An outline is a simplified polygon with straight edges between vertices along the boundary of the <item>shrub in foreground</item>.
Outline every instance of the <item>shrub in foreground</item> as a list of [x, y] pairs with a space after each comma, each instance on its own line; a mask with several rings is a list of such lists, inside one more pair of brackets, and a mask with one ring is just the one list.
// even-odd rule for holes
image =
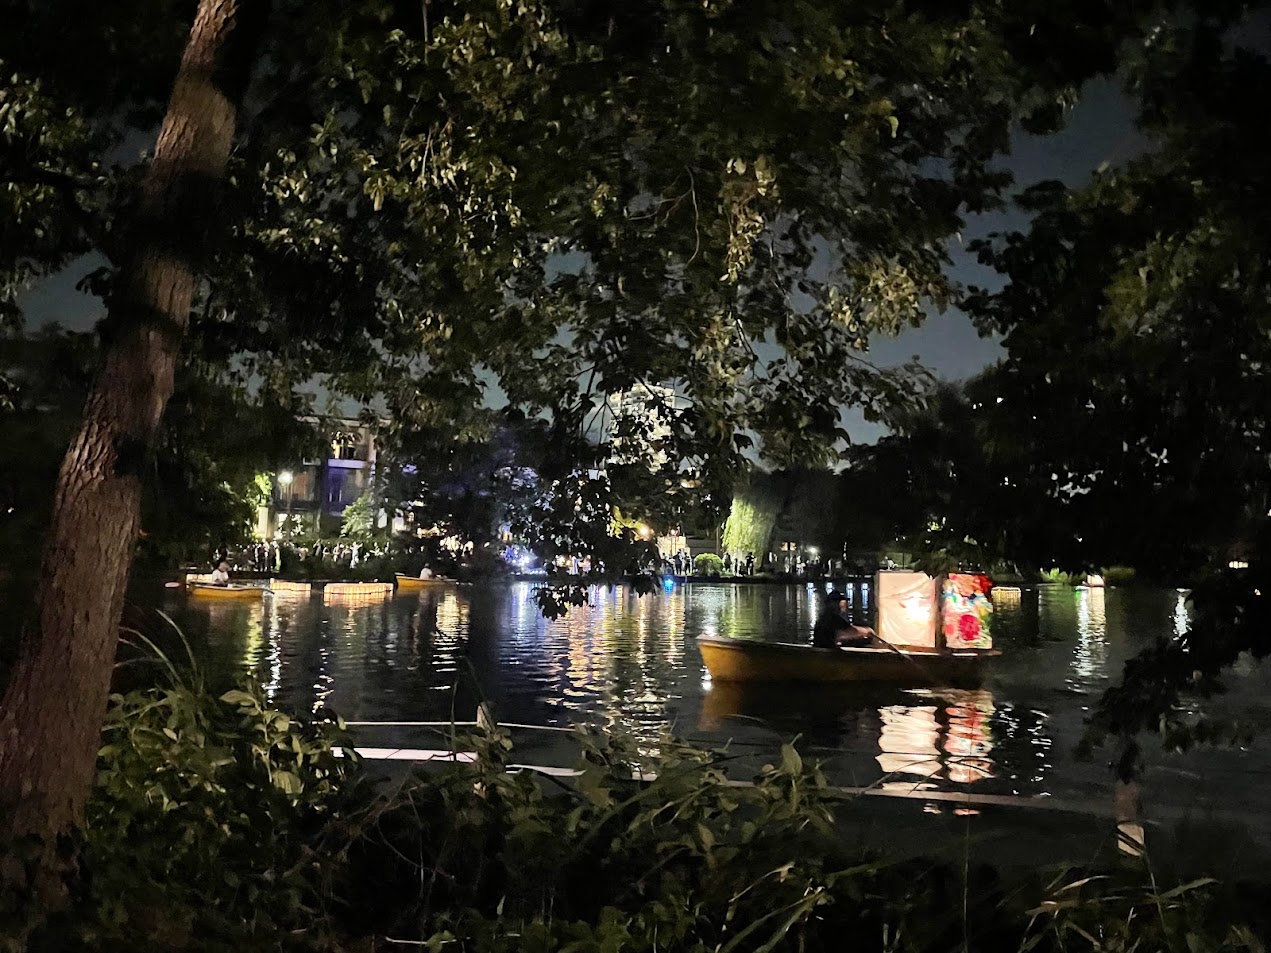
[[992, 876], [930, 861], [895, 864], [854, 851], [835, 819], [845, 809], [816, 766], [806, 764], [790, 746], [747, 787], [729, 783], [721, 756], [664, 740], [655, 758], [620, 736], [583, 734], [582, 777], [567, 783], [507, 770], [512, 741], [496, 728], [466, 740], [479, 757], [392, 785], [370, 783], [338, 720], [325, 714], [296, 717], [274, 708], [250, 685], [216, 697], [187, 686], [115, 695], [104, 735], [96, 792], [64, 878], [66, 891], [56, 913], [40, 917], [27, 890], [21, 850], [8, 850], [0, 878], [0, 925], [14, 950], [344, 950], [381, 948], [385, 938], [413, 941], [428, 950], [479, 953], [523, 951], [827, 951], [854, 948], [900, 951], [1260, 950], [1254, 931], [1237, 925], [1208, 880], [1160, 892], [1147, 888], [1143, 871], [1125, 868], [1028, 884], [1003, 884]]

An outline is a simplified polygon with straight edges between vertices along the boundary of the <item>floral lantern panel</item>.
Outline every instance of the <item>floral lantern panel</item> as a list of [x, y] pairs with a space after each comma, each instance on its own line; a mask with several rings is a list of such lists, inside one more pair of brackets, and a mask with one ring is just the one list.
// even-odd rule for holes
[[955, 573], [947, 575], [941, 584], [940, 615], [943, 638], [948, 649], [992, 649], [991, 625], [993, 605], [990, 596], [992, 584], [988, 577], [980, 574]]

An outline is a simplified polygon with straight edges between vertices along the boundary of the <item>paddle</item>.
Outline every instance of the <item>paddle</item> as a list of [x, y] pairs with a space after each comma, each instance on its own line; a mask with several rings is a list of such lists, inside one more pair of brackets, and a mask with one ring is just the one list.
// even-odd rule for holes
[[[904, 652], [877, 634], [876, 630], [870, 629], [872, 638], [883, 644], [887, 648], [907, 661], [911, 664], [926, 676], [930, 675], [929, 671], [912, 655]], [[839, 646], [840, 649], [847, 649], [847, 646]]]

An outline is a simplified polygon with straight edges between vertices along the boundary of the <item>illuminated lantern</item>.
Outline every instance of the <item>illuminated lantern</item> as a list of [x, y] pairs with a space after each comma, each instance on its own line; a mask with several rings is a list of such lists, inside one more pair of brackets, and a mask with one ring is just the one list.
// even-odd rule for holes
[[991, 623], [993, 606], [990, 596], [992, 585], [988, 577], [978, 574], [952, 573], [945, 577], [941, 586], [940, 607], [941, 630], [946, 647], [957, 650], [980, 649], [992, 649]]
[[877, 574], [875, 582], [875, 593], [877, 601], [877, 630], [880, 637], [894, 647], [936, 649], [936, 629], [935, 580], [924, 573], [904, 571], [884, 571]]

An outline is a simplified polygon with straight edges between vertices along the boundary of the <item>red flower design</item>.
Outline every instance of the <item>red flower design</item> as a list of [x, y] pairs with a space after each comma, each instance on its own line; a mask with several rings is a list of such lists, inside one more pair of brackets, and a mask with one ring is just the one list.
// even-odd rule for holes
[[967, 642], [974, 642], [980, 635], [981, 629], [981, 625], [980, 621], [974, 613], [968, 613], [961, 616], [958, 622], [960, 637]]

